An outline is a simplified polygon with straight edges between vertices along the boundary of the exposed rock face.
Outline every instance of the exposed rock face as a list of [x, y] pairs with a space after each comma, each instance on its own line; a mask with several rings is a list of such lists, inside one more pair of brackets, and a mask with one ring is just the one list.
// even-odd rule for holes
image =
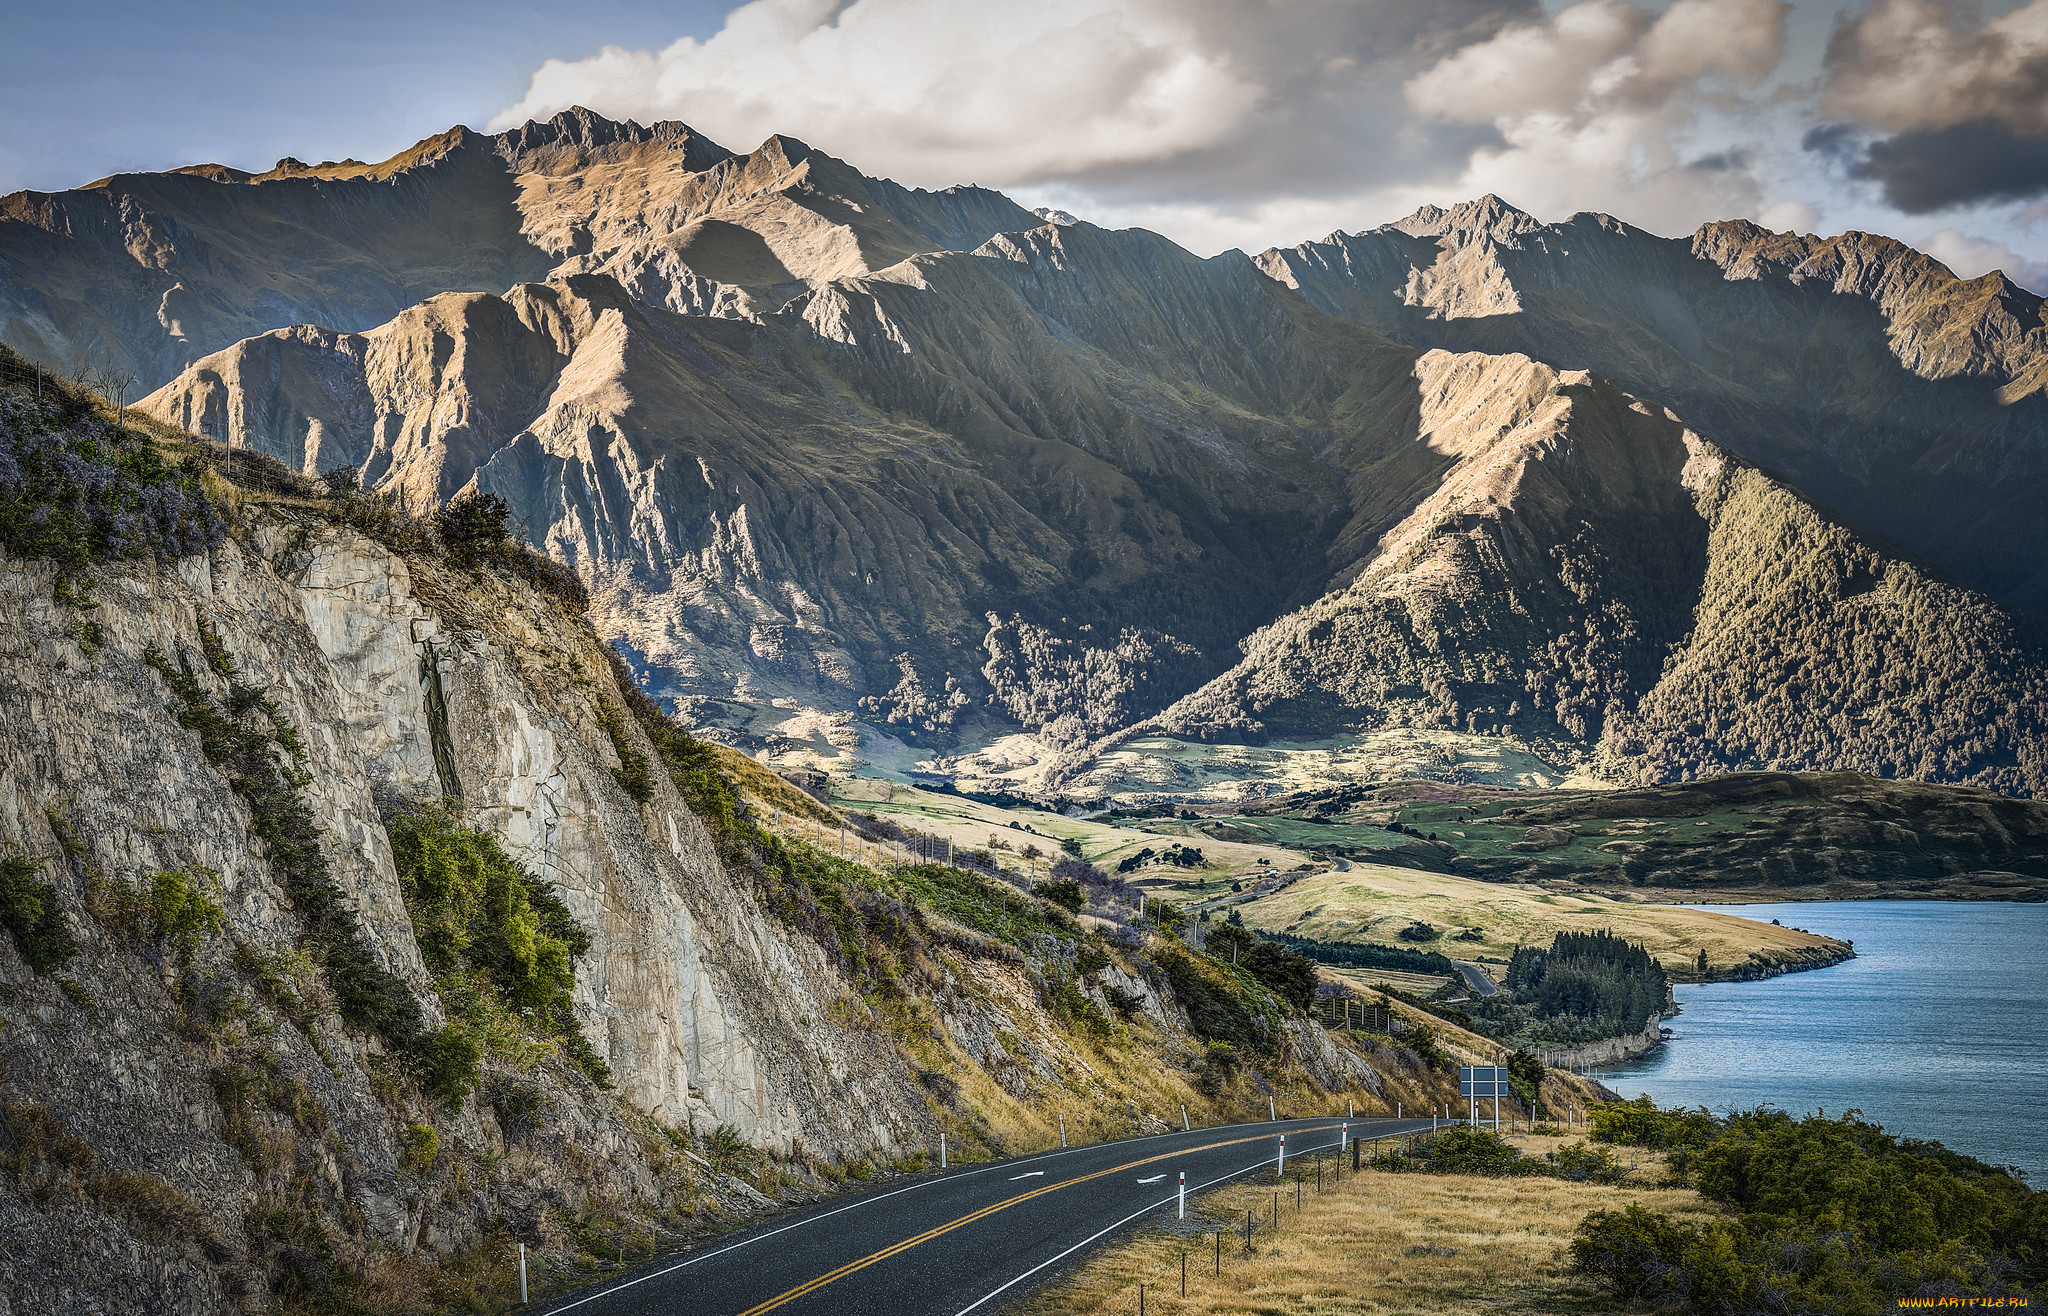
[[[234, 934], [261, 945], [287, 938], [288, 914], [247, 838], [248, 812], [168, 712], [158, 678], [138, 661], [144, 646], [197, 654], [196, 619], [207, 618], [252, 683], [266, 687], [309, 744], [309, 792], [346, 890], [385, 963], [432, 1001], [372, 792], [429, 800], [459, 790], [467, 815], [497, 835], [509, 853], [554, 885], [594, 942], [578, 977], [578, 1014], [630, 1103], [671, 1124], [731, 1123], [761, 1146], [851, 1150], [894, 1139], [915, 1106], [896, 1059], [821, 1021], [845, 989], [814, 943], [782, 932], [720, 865], [696, 817], [665, 787], [643, 810], [612, 779], [613, 756], [594, 710], [610, 674], [589, 633], [562, 624], [549, 605], [503, 586], [494, 598], [425, 602], [405, 561], [352, 533], [278, 520], [259, 527], [260, 558], [230, 547], [160, 579], [125, 574], [107, 583], [97, 615], [109, 649], [90, 665], [66, 641], [44, 570], [11, 565], [7, 575], [25, 623], [5, 664], [9, 725], [25, 732], [6, 746], [7, 835], [37, 854], [57, 851], [46, 809], [102, 871], [130, 875], [201, 863], [221, 874]], [[453, 781], [445, 780], [432, 741], [444, 735]], [[430, 684], [446, 699], [444, 725], [429, 712]]]
[[971, 187], [928, 193], [869, 178], [791, 139], [776, 136], [750, 155], [736, 155], [676, 123], [614, 123], [578, 109], [492, 137], [456, 127], [376, 166], [354, 161], [307, 166], [291, 159], [258, 176], [216, 167], [112, 177], [65, 194], [19, 193], [0, 199], [0, 341], [53, 364], [102, 353], [153, 389], [200, 356], [271, 329], [303, 322], [360, 332], [440, 292], [499, 292], [520, 281], [601, 271], [652, 304], [700, 313], [739, 314], [772, 307], [813, 280], [868, 273], [916, 252], [972, 248], [997, 232], [1038, 222], [1000, 195]]
[[[1540, 776], [1659, 780], [1733, 767], [1852, 767], [2034, 792], [2044, 781], [2031, 717], [1991, 727], [1976, 696], [2032, 698], [2041, 644], [2018, 609], [2048, 606], [2048, 343], [2037, 299], [1995, 276], [1966, 282], [1889, 238], [1776, 236], [1739, 221], [1669, 241], [1595, 214], [1548, 226], [1494, 197], [1285, 250], [1200, 260], [1155, 235], [1032, 214], [978, 189], [910, 192], [780, 137], [738, 156], [676, 124], [612, 124], [579, 110], [488, 139], [459, 129], [392, 161], [121, 178], [71, 194], [8, 199], [0, 251], [24, 253], [0, 288], [0, 333], [29, 346], [108, 342], [162, 383], [143, 408], [317, 473], [354, 465], [366, 485], [422, 507], [470, 487], [504, 496], [528, 538], [584, 575], [599, 624], [690, 717], [736, 744], [771, 746], [788, 707], [854, 718], [928, 753], [968, 752], [1022, 728], [1053, 790], [1156, 715], [1177, 735], [1317, 741], [1391, 728], [1476, 738]], [[1875, 654], [1923, 675], [1960, 663], [1907, 717], [1870, 666]], [[1767, 641], [1805, 654], [1813, 675], [1755, 657]], [[1793, 599], [1811, 602], [1837, 633], [1811, 634]], [[157, 315], [183, 296], [214, 310]]]
[[1525, 354], [1563, 370], [1592, 369], [1632, 393], [1672, 407], [1704, 437], [1839, 509], [1852, 521], [1990, 591], [2034, 611], [2048, 607], [2048, 448], [2048, 338], [2039, 298], [1996, 273], [1964, 281], [1927, 256], [1888, 237], [1854, 232], [1830, 238], [1771, 233], [1743, 220], [1705, 225], [1690, 239], [1662, 239], [1603, 215], [1583, 214], [1547, 226], [1489, 196], [1445, 211], [1430, 207], [1395, 225], [1262, 253], [1255, 263], [1322, 309], [1420, 347]]

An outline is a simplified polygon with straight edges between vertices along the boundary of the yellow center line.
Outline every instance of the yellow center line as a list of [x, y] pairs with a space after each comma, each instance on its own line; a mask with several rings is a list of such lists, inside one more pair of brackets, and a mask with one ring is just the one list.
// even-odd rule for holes
[[[739, 1316], [757, 1316], [783, 1306], [822, 1287], [911, 1248], [1010, 1207], [1068, 1187], [1163, 1160], [1278, 1137], [1280, 1133], [1266, 1133], [1162, 1153], [1034, 1189], [990, 1205], [885, 1248], [804, 1283], [742, 1312]], [[1340, 1126], [1333, 1124], [1300, 1128], [1292, 1131], [1302, 1133], [1322, 1131]]]

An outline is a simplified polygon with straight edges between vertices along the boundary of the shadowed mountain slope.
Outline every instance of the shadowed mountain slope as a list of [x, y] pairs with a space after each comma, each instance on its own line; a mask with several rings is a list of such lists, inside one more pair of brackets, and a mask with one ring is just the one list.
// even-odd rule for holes
[[1890, 238], [1856, 232], [1827, 239], [1769, 232], [1742, 220], [1707, 225], [1690, 239], [1662, 239], [1602, 215], [1582, 214], [1549, 226], [1489, 196], [1445, 211], [1431, 206], [1394, 225], [1261, 254], [1258, 265], [1320, 308], [1417, 346], [1528, 355], [1563, 369], [1593, 369], [1629, 391], [1675, 408], [1703, 436], [1840, 509], [1849, 519], [2007, 599], [2038, 611], [2048, 603], [2048, 329], [2041, 324], [2041, 299], [1996, 274], [1961, 281], [1933, 259]]
[[1694, 434], [1669, 412], [1640, 402], [1587, 372], [1558, 373], [1523, 358], [1435, 352], [1418, 362], [1424, 441], [1456, 462], [1353, 582], [1252, 636], [1241, 664], [1158, 717], [1152, 728], [1202, 738], [1316, 737], [1339, 725], [1361, 730], [1392, 724], [1518, 736], [1559, 762], [1592, 761], [1608, 776], [1643, 781], [1687, 779], [1734, 769], [1848, 767], [1878, 775], [1965, 782], [2028, 795], [2048, 788], [2041, 708], [2048, 695], [2048, 652], [2037, 624], [1851, 530], [1794, 491]]
[[[1379, 442], [1337, 418], [1353, 394], [1379, 392], [1406, 376], [1413, 353], [1309, 309], [1238, 259], [1199, 260], [1153, 235], [1048, 226], [824, 284], [758, 321], [680, 315], [632, 298], [612, 279], [587, 274], [513, 288], [505, 297], [445, 293], [364, 334], [279, 329], [201, 360], [142, 405], [173, 424], [223, 423], [238, 441], [308, 469], [356, 463], [366, 484], [424, 503], [473, 484], [505, 497], [534, 540], [587, 573], [606, 624], [663, 674], [656, 684], [679, 695], [747, 701], [783, 694], [867, 711], [908, 731], [938, 732], [988, 700], [1037, 726], [1073, 714], [1097, 735], [1158, 707], [1231, 660], [1240, 635], [1325, 586], [1327, 541], [1350, 518], [1324, 455]], [[987, 662], [990, 650], [1051, 643], [1085, 664], [1116, 666], [1125, 693], [1091, 714], [1087, 692]]]

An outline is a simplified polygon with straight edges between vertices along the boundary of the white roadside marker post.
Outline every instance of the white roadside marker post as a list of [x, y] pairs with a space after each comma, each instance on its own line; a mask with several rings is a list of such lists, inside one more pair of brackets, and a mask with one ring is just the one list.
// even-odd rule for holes
[[1284, 1174], [1285, 1148], [1285, 1137], [1284, 1133], [1279, 1136], [1279, 1147], [1276, 1165], [1276, 1183]]
[[943, 1172], [947, 1167], [947, 1135], [941, 1131], [940, 1140], [940, 1167]]
[[519, 1252], [521, 1304], [525, 1305], [529, 1300], [528, 1291], [526, 1253], [526, 1246], [523, 1241], [519, 1243]]
[[1187, 1108], [1183, 1102], [1181, 1106], [1183, 1115], [1184, 1127], [1184, 1131], [1191, 1131], [1191, 1125], [1188, 1114]]
[[1355, 1117], [1355, 1105], [1353, 1099], [1347, 1097], [1347, 1119]]
[[1274, 1098], [1269, 1094], [1269, 1121], [1277, 1120], [1277, 1115], [1274, 1103]]
[[1179, 1174], [1178, 1195], [1178, 1218], [1185, 1219], [1185, 1171], [1181, 1170]]
[[1067, 1133], [1063, 1113], [1059, 1117], [1061, 1146], [1064, 1150], [1068, 1145]]

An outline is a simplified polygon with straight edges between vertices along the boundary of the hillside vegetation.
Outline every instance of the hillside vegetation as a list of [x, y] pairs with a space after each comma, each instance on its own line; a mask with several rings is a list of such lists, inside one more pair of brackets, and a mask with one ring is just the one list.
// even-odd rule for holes
[[1309, 793], [1273, 801], [1266, 812], [1248, 816], [1202, 808], [1194, 820], [1155, 824], [1164, 833], [1273, 834], [1276, 841], [1324, 858], [1346, 857], [1505, 882], [1536, 883], [1560, 890], [1632, 888], [1644, 898], [1680, 899], [1938, 897], [1948, 899], [2038, 900], [2048, 896], [2048, 806], [1980, 790], [1886, 781], [1852, 773], [1731, 773], [1695, 783], [1623, 790], [1506, 790], [1415, 782]]

